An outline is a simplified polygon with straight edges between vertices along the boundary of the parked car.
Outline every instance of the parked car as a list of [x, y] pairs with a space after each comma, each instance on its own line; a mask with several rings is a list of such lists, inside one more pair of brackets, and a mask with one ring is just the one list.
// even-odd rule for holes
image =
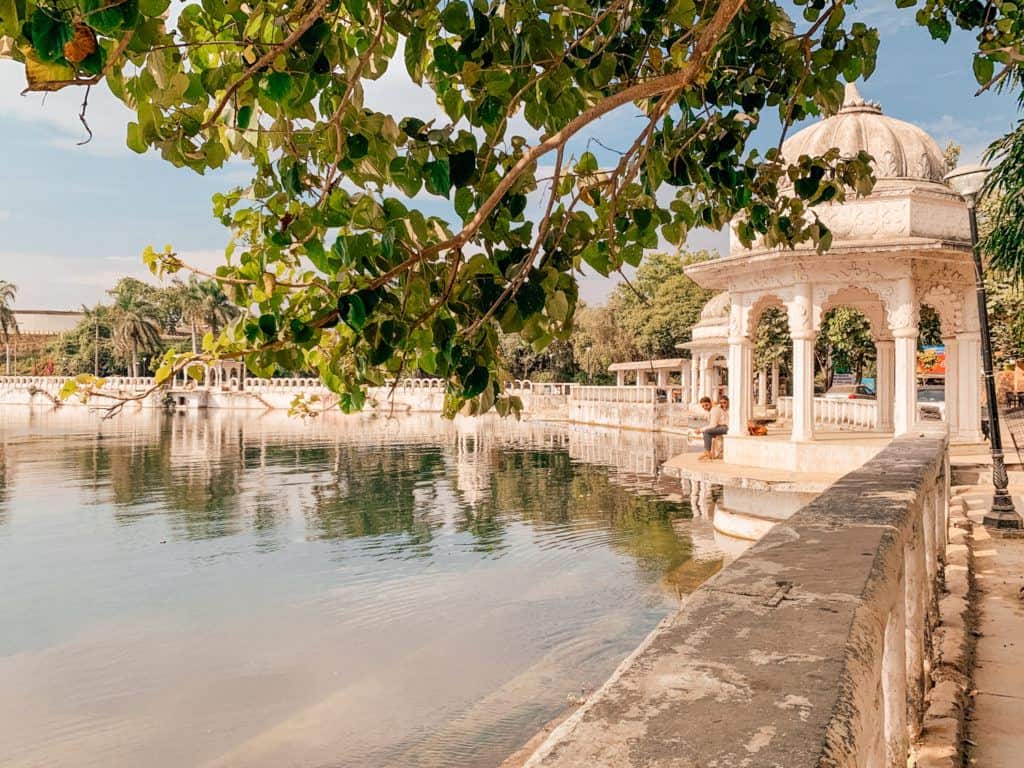
[[862, 384], [843, 384], [841, 385], [835, 385], [827, 391], [824, 397], [830, 399], [868, 399], [872, 400], [876, 399], [876, 394], [873, 389]]
[[917, 400], [920, 417], [925, 420], [939, 420], [945, 418], [945, 398], [944, 387], [940, 386], [924, 386], [918, 388]]

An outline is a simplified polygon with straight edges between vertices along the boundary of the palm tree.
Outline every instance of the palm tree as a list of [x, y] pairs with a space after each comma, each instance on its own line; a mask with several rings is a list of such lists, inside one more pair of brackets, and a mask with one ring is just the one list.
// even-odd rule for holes
[[157, 321], [158, 309], [138, 287], [145, 285], [127, 277], [121, 280], [114, 289], [109, 292], [113, 297], [114, 333], [113, 339], [115, 347], [119, 353], [130, 358], [130, 376], [138, 377], [138, 357], [140, 352], [156, 352], [161, 348], [160, 330]]
[[200, 327], [206, 327], [216, 335], [237, 313], [237, 309], [231, 304], [217, 280], [200, 281], [193, 276], [187, 284], [182, 284], [179, 299], [182, 316], [190, 325], [192, 352], [198, 352], [198, 332]]
[[203, 321], [203, 298], [199, 282], [193, 277], [187, 284], [178, 283], [178, 298], [181, 310], [181, 315], [184, 320], [189, 323], [191, 338], [192, 353], [198, 353], [198, 327]]
[[5, 371], [8, 376], [11, 372], [10, 338], [13, 333], [18, 333], [18, 325], [12, 307], [17, 291], [17, 286], [11, 282], [0, 280], [0, 334], [3, 338], [5, 346]]
[[237, 308], [232, 304], [223, 290], [219, 282], [212, 280], [197, 281], [198, 291], [201, 297], [202, 313], [202, 321], [215, 335], [238, 314]]

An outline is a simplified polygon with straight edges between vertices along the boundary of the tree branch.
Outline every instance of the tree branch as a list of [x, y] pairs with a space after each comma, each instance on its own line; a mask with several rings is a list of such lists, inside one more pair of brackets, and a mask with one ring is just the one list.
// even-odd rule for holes
[[282, 42], [271, 47], [246, 69], [238, 79], [230, 85], [215, 106], [211, 114], [201, 126], [201, 130], [209, 129], [216, 121], [232, 97], [242, 85], [263, 69], [269, 66], [282, 51], [290, 49], [315, 22], [320, 18], [328, 0], [317, 0], [313, 7], [300, 21], [298, 25]]
[[675, 90], [689, 88], [712, 54], [715, 45], [744, 4], [746, 0], [724, 0], [695, 43], [692, 55], [679, 71], [638, 83], [608, 97], [581, 113], [563, 128], [529, 149], [506, 174], [466, 226], [454, 237], [423, 250], [419, 258], [426, 258], [453, 247], [461, 247], [476, 233], [521, 175], [541, 157], [563, 145], [590, 123], [626, 104], [644, 100]]

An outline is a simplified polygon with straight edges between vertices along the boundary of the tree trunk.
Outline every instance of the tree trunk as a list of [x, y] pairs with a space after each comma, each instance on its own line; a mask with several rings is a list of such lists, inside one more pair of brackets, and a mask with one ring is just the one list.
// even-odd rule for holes
[[198, 339], [197, 334], [198, 332], [197, 327], [194, 321], [190, 323], [192, 352], [195, 354], [198, 352]]
[[9, 376], [11, 373], [11, 354], [10, 345], [9, 341], [5, 341], [5, 374]]
[[131, 352], [131, 368], [130, 377], [134, 378], [138, 376], [138, 361], [137, 350], [133, 344]]

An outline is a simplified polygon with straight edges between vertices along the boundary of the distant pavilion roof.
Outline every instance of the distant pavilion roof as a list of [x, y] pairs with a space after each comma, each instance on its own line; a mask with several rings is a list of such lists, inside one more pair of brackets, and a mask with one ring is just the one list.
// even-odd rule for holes
[[661, 359], [637, 361], [630, 361], [614, 363], [609, 366], [608, 370], [612, 372], [621, 371], [650, 370], [668, 369], [675, 370], [679, 369], [684, 363], [688, 362], [688, 358], [672, 358], [668, 359]]

